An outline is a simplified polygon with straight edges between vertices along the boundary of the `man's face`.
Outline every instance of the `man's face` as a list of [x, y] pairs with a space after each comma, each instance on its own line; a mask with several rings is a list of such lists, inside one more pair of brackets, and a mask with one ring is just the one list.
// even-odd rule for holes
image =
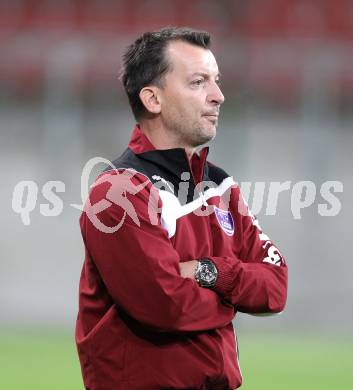
[[219, 87], [219, 73], [217, 64], [214, 56], [210, 50], [179, 41], [170, 42], [166, 50], [166, 55], [172, 69], [165, 75], [164, 85], [160, 92], [161, 96], [161, 120], [166, 130], [171, 132], [176, 138], [181, 147], [195, 147], [204, 144], [215, 137], [220, 105], [224, 102], [224, 97]]

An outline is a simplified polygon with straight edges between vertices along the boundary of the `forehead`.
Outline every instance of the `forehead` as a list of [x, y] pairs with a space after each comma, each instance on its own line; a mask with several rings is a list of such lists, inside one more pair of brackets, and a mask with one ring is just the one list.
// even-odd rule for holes
[[215, 75], [218, 75], [218, 68], [216, 60], [212, 52], [208, 49], [207, 49], [181, 41], [174, 41], [169, 44], [166, 50], [166, 54], [171, 66], [171, 73], [175, 72], [189, 74], [200, 72], [204, 72]]

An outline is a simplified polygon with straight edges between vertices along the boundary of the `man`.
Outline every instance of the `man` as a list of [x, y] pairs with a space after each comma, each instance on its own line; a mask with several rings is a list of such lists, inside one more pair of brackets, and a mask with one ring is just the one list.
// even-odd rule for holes
[[219, 84], [219, 73], [216, 61], [211, 51], [209, 34], [184, 28], [166, 28], [152, 33], [146, 33], [134, 42], [125, 53], [122, 79], [137, 123], [127, 150], [97, 180], [91, 191], [80, 221], [86, 256], [81, 276], [79, 310], [76, 329], [76, 339], [85, 386], [88, 390], [235, 389], [241, 385], [242, 379], [237, 356], [236, 338], [232, 323], [237, 311], [249, 313], [278, 313], [285, 307], [287, 288], [287, 268], [281, 254], [262, 230], [242, 199], [237, 185], [225, 172], [207, 161], [208, 148], [204, 148], [197, 154], [196, 148], [215, 138], [220, 106], [224, 100]]

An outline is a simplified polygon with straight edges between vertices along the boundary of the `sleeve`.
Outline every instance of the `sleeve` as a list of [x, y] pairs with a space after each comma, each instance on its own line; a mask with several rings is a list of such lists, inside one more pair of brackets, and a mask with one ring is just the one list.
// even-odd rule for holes
[[[167, 233], [156, 216], [160, 202], [157, 191], [151, 191], [152, 185], [144, 176], [145, 188], [139, 175], [135, 175], [128, 185], [116, 176], [110, 183], [104, 182], [93, 188], [81, 218], [81, 228], [85, 244], [112, 299], [135, 320], [159, 331], [186, 332], [202, 331], [222, 327], [231, 322], [234, 316], [234, 306], [222, 301], [216, 292], [199, 287], [195, 281], [181, 277], [179, 271], [180, 257], [168, 238]], [[142, 185], [143, 189], [135, 190]]]
[[268, 314], [282, 312], [285, 306], [287, 297], [288, 275], [287, 266], [283, 257], [279, 250], [262, 230], [257, 219], [251, 212], [242, 197], [238, 187], [236, 187], [234, 201], [230, 204], [230, 208], [236, 216], [237, 228], [241, 238], [241, 249], [238, 256], [230, 257], [211, 257], [218, 270], [218, 278], [214, 290], [220, 294], [225, 300], [233, 304], [238, 311], [253, 314]]

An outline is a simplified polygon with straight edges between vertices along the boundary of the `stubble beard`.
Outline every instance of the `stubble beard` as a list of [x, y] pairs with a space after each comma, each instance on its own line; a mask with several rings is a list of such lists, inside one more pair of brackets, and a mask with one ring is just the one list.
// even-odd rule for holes
[[191, 136], [190, 143], [193, 143], [192, 146], [195, 147], [203, 145], [212, 140], [215, 138], [216, 133], [215, 129], [212, 134], [204, 128], [199, 126], [200, 127], [195, 127], [194, 131], [189, 135]]
[[[214, 139], [216, 135], [216, 129], [212, 132], [210, 131], [204, 126], [200, 123], [196, 122], [191, 125], [188, 129], [179, 122], [173, 124], [173, 126], [169, 126], [170, 130], [176, 138], [181, 147], [190, 147], [195, 148], [204, 144]], [[216, 123], [214, 126], [216, 127]]]

